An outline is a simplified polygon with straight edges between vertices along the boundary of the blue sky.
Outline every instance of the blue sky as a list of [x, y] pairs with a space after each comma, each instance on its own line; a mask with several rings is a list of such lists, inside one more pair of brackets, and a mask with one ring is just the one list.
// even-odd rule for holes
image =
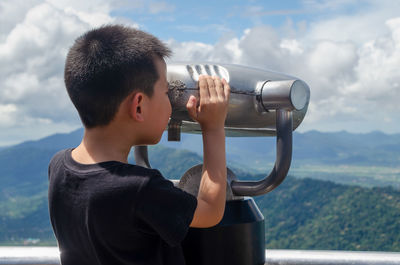
[[107, 23], [121, 23], [147, 31], [159, 37], [175, 52], [171, 60], [185, 61], [190, 60], [233, 63], [282, 72], [296, 76], [307, 82], [311, 89], [311, 100], [307, 116], [298, 130], [345, 131], [363, 133], [378, 130], [388, 133], [400, 133], [400, 70], [400, 1], [379, 0], [319, 0], [263, 1], [259, 0], [231, 1], [94, 0], [90, 1], [74, 0], [1, 0], [0, 5], [0, 135], [0, 146], [14, 144], [25, 140], [36, 139], [58, 132], [66, 132], [80, 127], [80, 121], [65, 91], [63, 80], [63, 69], [65, 56], [74, 39], [87, 30]]
[[174, 1], [163, 2], [166, 6], [163, 11], [157, 9], [151, 11], [148, 4], [138, 4], [137, 8], [114, 10], [111, 14], [115, 16], [120, 16], [127, 17], [138, 23], [142, 29], [146, 30], [164, 39], [168, 39], [172, 38], [178, 41], [199, 41], [207, 43], [213, 43], [226, 34], [233, 34], [237, 36], [241, 35], [245, 29], [263, 25], [268, 25], [278, 29], [285, 26], [289, 23], [295, 24], [301, 22], [312, 23], [323, 19], [334, 18], [343, 15], [355, 15], [369, 10], [373, 7], [362, 1], [333, 1], [330, 5], [322, 1], [264, 1], [260, 0], [246, 1], [228, 1], [224, 0], [218, 1]]
[[[127, 11], [119, 10], [114, 12], [115, 15], [126, 16], [139, 23], [143, 29], [147, 30], [164, 39], [174, 38], [178, 41], [201, 41], [207, 43], [214, 43], [225, 34], [233, 34], [239, 36], [247, 28], [262, 24], [270, 25], [276, 27], [283, 25], [287, 19], [298, 21], [305, 18], [306, 15], [299, 1], [250, 1], [246, 3], [246, 1], [167, 1], [171, 9], [161, 14], [142, 14], [146, 11], [144, 7], [134, 10]], [[269, 10], [270, 14], [262, 14], [265, 10]]]

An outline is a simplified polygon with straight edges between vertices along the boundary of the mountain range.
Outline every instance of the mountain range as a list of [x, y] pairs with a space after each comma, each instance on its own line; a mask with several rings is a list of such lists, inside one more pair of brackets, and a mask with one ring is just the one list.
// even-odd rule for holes
[[[343, 131], [339, 132], [328, 132], [311, 131], [303, 133], [293, 132], [293, 150], [292, 165], [288, 174], [298, 177], [310, 177], [316, 179], [327, 180], [343, 184], [360, 185], [369, 187], [390, 185], [400, 188], [400, 134], [386, 134], [378, 131], [362, 134], [356, 134]], [[273, 167], [276, 155], [276, 137], [267, 137], [237, 138], [233, 137], [226, 140], [227, 158], [229, 167], [239, 167], [252, 174], [262, 173], [266, 175]], [[191, 151], [201, 155], [202, 151], [201, 135], [193, 135], [183, 134], [180, 142], [168, 142], [164, 135], [160, 144], [170, 147]]]
[[[293, 159], [289, 177], [277, 189], [266, 195], [255, 198], [266, 219], [266, 246], [272, 248], [330, 249], [352, 250], [377, 250], [400, 251], [400, 193], [399, 189], [400, 134], [389, 135], [378, 132], [366, 134], [351, 134], [346, 132], [326, 133], [312, 131], [305, 133], [294, 133]], [[35, 141], [30, 141], [0, 149], [0, 244], [7, 245], [35, 242], [45, 245], [54, 245], [55, 241], [49, 222], [47, 207], [47, 166], [50, 159], [58, 150], [79, 145], [84, 130], [80, 129], [66, 134], [57, 134]], [[228, 165], [240, 179], [259, 179], [264, 177], [272, 167], [275, 157], [275, 143], [273, 138], [227, 138]], [[161, 170], [163, 175], [173, 179], [179, 179], [187, 169], [201, 162], [201, 135], [182, 135], [182, 141], [177, 143], [167, 142], [164, 136], [160, 144], [149, 148], [150, 165]], [[133, 155], [129, 155], [129, 161], [134, 163]]]

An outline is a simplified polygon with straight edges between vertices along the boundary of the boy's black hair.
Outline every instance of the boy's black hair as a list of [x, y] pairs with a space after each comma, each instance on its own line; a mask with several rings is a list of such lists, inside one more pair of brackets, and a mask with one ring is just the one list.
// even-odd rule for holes
[[122, 101], [134, 90], [140, 91], [151, 97], [153, 93], [153, 87], [159, 76], [153, 60], [158, 57], [163, 58], [167, 57], [172, 53], [160, 40], [149, 34], [139, 30], [119, 25], [108, 25], [90, 31], [78, 38], [70, 49], [66, 60], [64, 76], [66, 88], [71, 99], [76, 108], [83, 123], [86, 128], [107, 125], [114, 117]]

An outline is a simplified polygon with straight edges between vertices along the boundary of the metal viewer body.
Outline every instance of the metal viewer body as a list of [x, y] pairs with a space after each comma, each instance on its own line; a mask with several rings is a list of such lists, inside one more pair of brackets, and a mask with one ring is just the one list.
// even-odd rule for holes
[[[290, 167], [292, 155], [292, 132], [300, 125], [306, 113], [310, 98], [310, 90], [306, 83], [295, 77], [270, 71], [257, 69], [236, 65], [191, 62], [168, 64], [167, 77], [169, 84], [169, 96], [172, 107], [172, 113], [168, 127], [168, 140], [179, 141], [181, 132], [192, 133], [202, 133], [199, 124], [191, 120], [186, 108], [186, 103], [191, 95], [199, 98], [198, 78], [203, 74], [224, 78], [230, 84], [231, 92], [225, 127], [226, 136], [242, 137], [261, 136], [277, 136], [276, 160], [272, 171], [264, 179], [257, 181], [241, 181], [237, 179], [233, 172], [227, 169], [227, 199], [224, 216], [221, 222], [214, 227], [203, 229], [190, 228], [188, 233], [182, 245], [184, 252], [186, 263], [194, 265], [225, 264], [236, 265], [260, 265], [265, 263], [265, 243], [264, 218], [253, 199], [245, 196], [258, 196], [268, 193], [278, 186], [285, 178]], [[180, 180], [173, 181], [176, 186], [196, 196], [201, 178], [201, 165], [197, 165], [187, 171]], [[137, 164], [146, 167], [150, 167], [147, 155], [147, 147], [140, 146], [135, 148], [135, 160]]]
[[191, 120], [186, 109], [186, 103], [191, 94], [198, 97], [198, 79], [201, 74], [215, 75], [226, 79], [229, 83], [231, 87], [231, 94], [225, 126], [227, 136], [272, 136], [276, 135], [276, 109], [285, 109], [293, 112], [293, 129], [297, 128], [303, 120], [308, 107], [310, 95], [310, 90], [306, 83], [292, 76], [274, 72], [236, 65], [222, 64], [182, 63], [168, 64], [167, 78], [169, 82], [170, 92], [170, 100], [173, 108], [172, 119], [182, 121], [181, 128], [182, 132], [195, 133], [201, 133], [199, 125]]

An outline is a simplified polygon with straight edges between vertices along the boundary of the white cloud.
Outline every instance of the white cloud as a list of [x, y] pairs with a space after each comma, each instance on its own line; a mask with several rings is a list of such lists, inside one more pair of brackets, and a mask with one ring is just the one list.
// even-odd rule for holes
[[[315, 37], [316, 32], [312, 30], [305, 36], [291, 39], [280, 37], [276, 29], [266, 26], [255, 27], [246, 30], [240, 38], [223, 39], [214, 45], [205, 45], [197, 42], [186, 43], [182, 49], [182, 43], [169, 42], [175, 51], [175, 60], [190, 60], [235, 63], [280, 71], [297, 76], [307, 82], [311, 88], [311, 102], [307, 116], [302, 127], [306, 129], [337, 130], [346, 129], [352, 131], [369, 131], [374, 128], [391, 132], [400, 131], [398, 114], [400, 110], [400, 70], [400, 17], [381, 21], [379, 26], [387, 29], [367, 41], [351, 41], [351, 35], [337, 40], [335, 36], [319, 38]], [[357, 17], [352, 18], [357, 23]], [[342, 23], [339, 18], [338, 25]]]
[[[79, 120], [73, 109], [64, 87], [63, 76], [63, 70], [66, 54], [74, 39], [87, 30], [93, 27], [114, 21], [107, 13], [95, 12], [89, 12], [80, 6], [77, 0], [74, 6], [60, 6], [58, 1], [48, 1], [40, 3], [30, 1], [33, 5], [18, 13], [18, 20], [13, 22], [13, 27], [9, 26], [1, 32], [7, 35], [0, 42], [0, 66], [2, 70], [0, 76], [0, 124], [3, 128], [7, 125], [10, 132], [16, 128], [24, 129], [31, 132], [30, 137], [35, 138], [37, 133], [43, 133], [43, 128], [58, 128], [57, 124], [64, 128], [68, 127], [75, 128], [79, 125]], [[13, 5], [6, 1], [2, 3], [1, 12], [8, 12]]]
[[304, 51], [303, 47], [302, 49], [300, 42], [295, 39], [282, 39], [280, 46], [280, 48], [288, 50], [290, 54], [295, 55], [301, 55]]
[[35, 139], [59, 131], [68, 131], [81, 126], [78, 116], [71, 103], [65, 90], [63, 76], [65, 58], [69, 48], [77, 37], [89, 29], [105, 24], [114, 23], [121, 23], [138, 28], [137, 24], [125, 18], [113, 17], [110, 14], [113, 9], [120, 8], [132, 9], [141, 8], [145, 2], [141, 0], [100, 0], [92, 1], [70, 0], [1, 0], [0, 5], [0, 70], [0, 127], [4, 129], [0, 134], [1, 141], [0, 145], [17, 142], [23, 139]]
[[8, 104], [2, 105], [0, 103], [0, 128], [6, 128], [14, 125], [16, 121], [16, 118], [15, 113], [17, 112], [17, 108], [16, 106], [12, 104]]
[[309, 1], [318, 3], [315, 5], [306, 5], [306, 8], [313, 10], [329, 9], [352, 8], [359, 11], [357, 11], [347, 15], [342, 15], [333, 17], [328, 15], [326, 19], [320, 20], [310, 23], [307, 37], [310, 41], [315, 40], [320, 40], [324, 39], [342, 41], [350, 41], [360, 45], [363, 43], [390, 32], [384, 23], [387, 19], [398, 17], [400, 8], [400, 1], [383, 0], [379, 1], [369, 0], [360, 0], [356, 1], [346, 0], [340, 0], [334, 1], [325, 0], [321, 1]]
[[3, 41], [11, 29], [24, 18], [27, 11], [33, 6], [41, 2], [41, 0], [22, 0], [6, 1], [2, 0], [4, 1], [0, 1], [0, 41]]
[[173, 40], [170, 40], [166, 43], [174, 50], [174, 54], [172, 60], [184, 61], [197, 60], [202, 60], [207, 61], [211, 59], [210, 55], [212, 54], [214, 47], [211, 45], [206, 44], [198, 42], [177, 42]]
[[[308, 125], [315, 128], [322, 128], [326, 126], [327, 120], [334, 120], [336, 124], [341, 120], [348, 119], [353, 120], [355, 124], [350, 124], [348, 129], [356, 131], [371, 130], [371, 128], [394, 132], [400, 130], [398, 113], [400, 109], [399, 103], [400, 93], [398, 85], [400, 81], [400, 72], [398, 71], [400, 59], [400, 40], [396, 37], [400, 30], [400, 18], [380, 22], [388, 26], [387, 30], [374, 38], [361, 44], [349, 42], [331, 44], [330, 48], [319, 48], [321, 43], [312, 51], [310, 59], [311, 61], [308, 67], [314, 66], [304, 74], [304, 79], [309, 80], [312, 90], [313, 100], [312, 105], [318, 106], [318, 111], [329, 114], [334, 116], [318, 114], [318, 118]], [[310, 112], [312, 120], [315, 112]], [[363, 125], [356, 124], [363, 120]], [[311, 70], [317, 68], [317, 72]], [[316, 76], [310, 76], [313, 72]]]
[[[282, 30], [263, 25], [246, 29], [240, 36], [234, 36], [224, 24], [218, 30], [224, 33], [217, 43], [212, 45], [199, 42], [178, 42], [174, 40], [167, 41], [174, 51], [173, 60], [211, 61], [240, 64], [279, 71], [294, 75], [306, 81], [311, 87], [311, 102], [307, 116], [300, 129], [307, 129], [369, 131], [375, 129], [381, 129], [389, 132], [400, 131], [399, 111], [400, 93], [400, 16], [396, 13], [400, 8], [400, 2], [386, 1], [363, 1], [370, 6], [357, 16], [330, 17], [310, 23], [302, 22], [295, 25], [289, 20]], [[14, 142], [19, 139], [36, 138], [58, 131], [72, 130], [80, 125], [79, 119], [67, 96], [63, 81], [63, 70], [66, 53], [76, 37], [91, 28], [113, 22], [122, 22], [138, 27], [133, 21], [109, 15], [114, 8], [133, 9], [156, 13], [173, 11], [175, 7], [162, 2], [138, 0], [98, 0], [94, 1], [68, 0], [1, 0], [0, 5], [0, 92], [0, 145]], [[305, 6], [320, 10], [337, 9], [343, 4], [349, 4], [347, 0], [332, 1], [305, 1]], [[29, 131], [30, 135], [24, 135], [22, 131]]]

